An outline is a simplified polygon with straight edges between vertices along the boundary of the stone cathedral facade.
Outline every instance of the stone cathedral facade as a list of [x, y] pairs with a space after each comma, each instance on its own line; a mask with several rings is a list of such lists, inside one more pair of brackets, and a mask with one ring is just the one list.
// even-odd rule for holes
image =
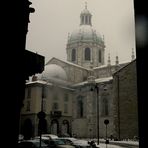
[[[117, 74], [124, 71], [124, 67], [128, 67], [128, 65], [133, 65], [134, 68], [136, 64], [129, 64], [136, 62], [133, 60], [126, 63], [119, 63], [118, 57], [116, 55], [115, 64], [111, 66], [110, 56], [108, 56], [108, 61], [106, 65], [104, 61], [105, 51], [105, 46], [104, 37], [99, 34], [93, 27], [92, 19], [92, 15], [85, 5], [85, 9], [80, 13], [80, 24], [77, 29], [68, 35], [68, 39], [66, 47], [67, 55], [67, 60], [65, 61], [58, 59], [54, 57], [47, 62], [43, 73], [34, 75], [31, 80], [26, 82], [26, 86], [24, 104], [21, 114], [20, 132], [25, 135], [35, 136], [39, 134], [39, 120], [37, 115], [42, 109], [46, 114], [42, 133], [50, 133], [62, 136], [68, 135], [83, 138], [97, 138], [97, 131], [99, 130], [99, 137], [105, 137], [106, 129], [104, 122], [105, 118], [109, 120], [108, 129], [108, 136], [113, 135], [114, 137], [121, 138], [131, 138], [138, 135], [137, 117], [136, 98], [137, 100], [136, 87], [134, 87], [133, 96], [131, 101], [134, 106], [131, 114], [130, 114], [133, 120], [133, 128], [129, 131], [131, 132], [130, 137], [128, 137], [128, 132], [124, 134], [124, 130], [119, 130], [124, 127], [123, 121], [121, 122], [123, 127], [121, 128], [119, 124], [119, 119], [123, 119], [118, 115], [119, 107], [117, 103], [117, 88], [116, 86], [117, 80], [115, 79]], [[131, 105], [129, 104], [124, 104], [124, 98], [122, 98], [120, 105], [124, 111], [124, 105]], [[136, 75], [136, 71], [130, 73], [130, 75]], [[126, 125], [127, 131], [128, 131], [128, 122]], [[130, 97], [130, 91], [129, 94], [126, 98]], [[136, 82], [135, 76], [133, 81]], [[127, 83], [125, 82], [121, 84], [123, 85]], [[130, 113], [130, 106], [128, 110]], [[99, 123], [99, 129], [97, 128]]]

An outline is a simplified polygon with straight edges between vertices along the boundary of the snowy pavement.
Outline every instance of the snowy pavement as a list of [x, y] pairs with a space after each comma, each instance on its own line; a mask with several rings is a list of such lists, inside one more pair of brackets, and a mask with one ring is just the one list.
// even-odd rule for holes
[[[139, 142], [137, 141], [128, 140], [122, 141], [117, 141], [109, 140], [109, 145], [108, 143], [106, 147], [105, 140], [103, 139], [99, 139], [99, 145], [96, 145], [100, 148], [139, 148]], [[92, 140], [96, 141], [98, 140], [94, 139]], [[96, 144], [98, 143], [96, 142], [95, 142]]]
[[[124, 144], [135, 145], [139, 145], [139, 142], [137, 141], [127, 140], [117, 141], [109, 140], [110, 143], [115, 144]], [[104, 139], [100, 139], [99, 141], [104, 143], [106, 141]]]
[[106, 144], [101, 143], [98, 145], [96, 145], [100, 148], [124, 148], [125, 147], [120, 146], [107, 144], [107, 147], [106, 146]]

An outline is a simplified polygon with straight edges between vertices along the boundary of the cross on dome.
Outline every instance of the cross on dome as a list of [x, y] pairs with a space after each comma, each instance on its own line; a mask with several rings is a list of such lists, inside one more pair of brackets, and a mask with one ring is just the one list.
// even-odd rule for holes
[[87, 9], [87, 2], [85, 2], [85, 9]]

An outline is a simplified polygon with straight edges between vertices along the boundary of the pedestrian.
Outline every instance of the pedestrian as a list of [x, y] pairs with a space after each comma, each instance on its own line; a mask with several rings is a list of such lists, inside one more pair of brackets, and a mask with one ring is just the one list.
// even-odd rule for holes
[[110, 135], [110, 139], [112, 140], [113, 139], [113, 135]]
[[93, 148], [97, 148], [96, 143], [92, 140], [90, 143], [91, 147]]

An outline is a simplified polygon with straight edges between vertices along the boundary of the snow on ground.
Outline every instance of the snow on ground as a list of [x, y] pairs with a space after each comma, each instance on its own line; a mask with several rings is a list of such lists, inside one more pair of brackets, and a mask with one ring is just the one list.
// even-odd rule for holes
[[[135, 145], [139, 145], [139, 142], [138, 141], [128, 140], [117, 141], [109, 140], [110, 143], [122, 143]], [[101, 141], [104, 142], [106, 141], [104, 139], [100, 139], [100, 143]]]
[[[101, 148], [120, 148], [126, 147], [127, 144], [127, 146], [130, 145], [128, 146], [133, 145], [134, 145], [138, 147], [139, 146], [139, 142], [138, 141], [128, 140], [117, 141], [111, 140], [109, 138], [109, 143], [111, 144], [107, 144], [107, 147], [106, 147], [105, 140], [103, 139], [99, 139], [100, 143], [98, 146]], [[94, 140], [97, 145], [97, 139], [86, 139], [89, 141], [93, 140], [93, 142]], [[126, 146], [118, 146], [121, 144], [126, 144], [124, 145]]]
[[99, 143], [101, 144], [97, 145], [98, 146], [100, 147], [98, 148], [122, 148], [124, 148], [120, 146], [107, 144], [107, 147], [106, 146], [106, 144]]

